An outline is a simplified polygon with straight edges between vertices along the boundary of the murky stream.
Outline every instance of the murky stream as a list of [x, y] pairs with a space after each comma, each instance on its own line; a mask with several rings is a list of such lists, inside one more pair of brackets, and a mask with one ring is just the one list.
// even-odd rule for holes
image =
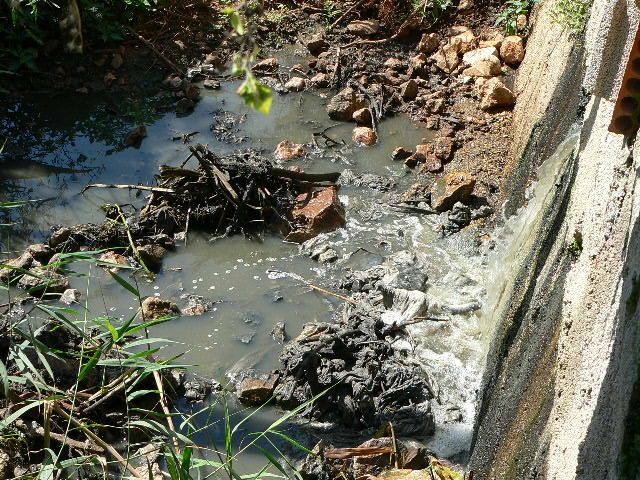
[[[405, 117], [388, 118], [380, 124], [380, 144], [366, 149], [351, 143], [351, 124], [340, 124], [326, 131], [331, 138], [346, 144], [338, 150], [314, 151], [311, 135], [334, 124], [325, 114], [326, 99], [311, 93], [276, 96], [271, 114], [266, 117], [244, 106], [234, 92], [236, 84], [227, 82], [220, 91], [205, 91], [194, 113], [182, 117], [172, 113], [146, 119], [148, 135], [139, 149], [122, 147], [122, 137], [135, 123], [119, 120], [118, 128], [105, 133], [100, 130], [104, 116], [117, 120], [105, 110], [122, 110], [127, 102], [98, 98], [94, 104], [78, 97], [43, 99], [34, 106], [16, 105], [9, 112], [4, 127], [34, 129], [18, 132], [24, 149], [16, 155], [9, 140], [7, 152], [1, 159], [0, 197], [4, 199], [50, 199], [36, 208], [24, 207], [19, 225], [3, 233], [2, 241], [13, 248], [44, 238], [52, 225], [103, 221], [100, 205], [107, 203], [142, 205], [146, 197], [128, 191], [94, 189], [79, 195], [86, 183], [150, 183], [160, 164], [179, 165], [187, 155], [186, 147], [171, 137], [197, 131], [192, 142], [207, 143], [213, 151], [227, 152], [240, 148], [257, 148], [270, 155], [276, 144], [285, 139], [306, 144], [312, 153], [298, 164], [310, 172], [341, 171], [348, 168], [356, 173], [372, 173], [390, 178], [396, 185], [387, 193], [366, 187], [344, 186], [339, 193], [347, 209], [348, 225], [325, 236], [340, 257], [333, 265], [322, 265], [299, 253], [299, 247], [269, 236], [259, 243], [236, 237], [212, 242], [204, 236], [190, 234], [187, 246], [179, 248], [165, 259], [162, 272], [153, 283], [137, 284], [142, 294], [174, 299], [186, 294], [201, 295], [216, 302], [214, 308], [202, 316], [181, 318], [157, 327], [153, 335], [180, 342], [168, 345], [163, 354], [170, 355], [187, 350], [181, 361], [195, 364], [194, 371], [221, 381], [226, 370], [238, 364], [265, 369], [275, 368], [280, 347], [269, 335], [275, 322], [284, 322], [289, 336], [296, 336], [305, 322], [329, 319], [341, 300], [316, 292], [292, 276], [274, 274], [271, 269], [293, 273], [316, 285], [333, 286], [348, 268], [365, 269], [397, 251], [411, 249], [426, 263], [433, 313], [444, 314], [441, 305], [479, 303], [485, 298], [483, 261], [472, 238], [464, 232], [444, 240], [435, 231], [437, 219], [395, 212], [386, 205], [389, 194], [404, 191], [416, 178], [389, 157], [395, 146], [413, 147], [431, 134]], [[478, 318], [475, 313], [455, 314], [445, 312], [450, 322], [416, 325], [410, 330], [417, 347], [415, 353], [439, 387], [440, 404], [436, 406], [438, 431], [430, 446], [442, 456], [451, 456], [469, 447], [482, 353]], [[73, 279], [76, 289], [94, 292], [87, 298], [90, 312], [124, 318], [138, 306], [103, 272], [93, 266], [87, 279]], [[247, 137], [245, 141], [229, 144], [209, 129], [216, 111], [233, 111], [236, 137]], [[144, 117], [144, 102], [136, 115]]]

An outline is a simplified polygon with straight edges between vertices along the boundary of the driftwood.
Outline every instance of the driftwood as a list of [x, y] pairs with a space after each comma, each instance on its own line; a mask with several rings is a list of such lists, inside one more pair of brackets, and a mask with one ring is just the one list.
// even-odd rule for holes
[[338, 459], [344, 459], [365, 456], [383, 454], [389, 454], [394, 453], [391, 448], [361, 447], [356, 447], [352, 448], [335, 448], [330, 450], [326, 450], [323, 454], [325, 458]]
[[159, 193], [175, 193], [173, 189], [168, 188], [158, 187], [154, 187], [142, 185], [122, 184], [88, 184], [82, 189], [80, 193], [83, 194], [87, 190], [91, 188], [97, 188], [120, 189], [134, 189]]

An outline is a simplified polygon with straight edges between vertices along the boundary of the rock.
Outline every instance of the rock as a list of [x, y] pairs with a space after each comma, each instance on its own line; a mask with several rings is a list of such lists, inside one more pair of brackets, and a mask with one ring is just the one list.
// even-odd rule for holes
[[331, 99], [327, 106], [327, 113], [331, 119], [343, 121], [350, 121], [355, 111], [366, 107], [366, 101], [364, 95], [358, 93], [349, 86], [341, 91]]
[[357, 20], [359, 21], [354, 21], [348, 24], [346, 28], [348, 33], [359, 36], [363, 37], [370, 36], [375, 34], [379, 31], [380, 27], [380, 23], [375, 20]]
[[448, 44], [443, 47], [439, 49], [437, 53], [433, 55], [433, 59], [434, 59], [438, 68], [447, 73], [451, 73], [457, 68], [460, 63], [460, 60], [458, 56], [459, 48], [460, 47]]
[[504, 62], [510, 65], [515, 66], [519, 65], [524, 58], [525, 53], [523, 39], [519, 36], [514, 35], [512, 36], [507, 36], [502, 43], [500, 49], [500, 55]]
[[43, 265], [46, 265], [54, 254], [53, 250], [49, 246], [45, 244], [34, 244], [27, 247], [26, 250], [36, 261]]
[[296, 205], [292, 212], [293, 219], [302, 227], [288, 234], [285, 240], [301, 243], [313, 237], [322, 232], [333, 230], [346, 224], [345, 211], [338, 197], [336, 187], [331, 186], [321, 190], [302, 194], [298, 196]]
[[355, 142], [361, 143], [367, 146], [373, 146], [377, 141], [377, 135], [375, 131], [371, 128], [367, 127], [356, 127], [353, 131], [352, 140]]
[[182, 87], [182, 79], [179, 75], [175, 74], [171, 74], [170, 76], [165, 79], [162, 83], [163, 87], [169, 90], [171, 90], [176, 91], [181, 89]]
[[439, 179], [432, 190], [432, 207], [439, 212], [443, 212], [450, 209], [458, 202], [464, 203], [472, 193], [476, 182], [476, 178], [467, 173], [455, 171], [446, 175], [443, 179]]
[[498, 32], [496, 32], [487, 37], [487, 39], [479, 42], [479, 48], [493, 47], [499, 50], [504, 39], [504, 35]]
[[486, 111], [498, 108], [506, 108], [511, 107], [516, 103], [516, 98], [512, 91], [505, 86], [498, 78], [493, 78], [483, 83], [480, 89], [481, 109]]
[[291, 67], [292, 72], [293, 71], [296, 71], [300, 73], [305, 74], [307, 69], [306, 68], [303, 64], [296, 64]]
[[462, 59], [465, 64], [469, 66], [472, 66], [480, 61], [488, 59], [490, 57], [495, 57], [497, 60], [499, 54], [497, 49], [494, 47], [486, 47], [472, 50], [464, 54]]
[[0, 478], [8, 479], [13, 477], [14, 464], [15, 456], [11, 455], [5, 450], [0, 450]]
[[278, 159], [285, 161], [291, 160], [297, 158], [303, 157], [307, 153], [302, 145], [293, 143], [287, 140], [284, 140], [277, 145], [274, 154]]
[[472, 66], [467, 68], [463, 71], [463, 75], [471, 77], [480, 77], [489, 78], [502, 74], [502, 66], [500, 60], [496, 57], [490, 56], [477, 62]]
[[221, 86], [219, 81], [212, 79], [208, 79], [204, 80], [203, 85], [205, 89], [210, 89], [215, 90], [220, 89]]
[[167, 250], [163, 247], [159, 245], [155, 244], [149, 244], [137, 248], [138, 254], [140, 258], [146, 267], [153, 272], [157, 273], [161, 269], [164, 256], [167, 254]]
[[397, 58], [390, 58], [385, 61], [383, 65], [389, 69], [391, 69], [397, 71], [402, 71], [406, 70], [407, 66], [403, 61]]
[[369, 173], [356, 173], [350, 169], [343, 170], [339, 179], [339, 185], [350, 185], [358, 187], [363, 187], [384, 192], [391, 190], [396, 186], [396, 182], [388, 176], [377, 175]]
[[275, 341], [281, 344], [283, 344], [288, 340], [288, 336], [286, 330], [284, 322], [276, 322], [270, 332], [270, 334]]
[[471, 212], [471, 220], [477, 220], [482, 218], [486, 218], [494, 213], [494, 209], [491, 206], [487, 205], [481, 205], [481, 206]]
[[333, 71], [336, 62], [334, 54], [329, 51], [321, 53], [318, 57], [316, 61], [316, 70], [323, 73], [328, 73]]
[[112, 68], [116, 69], [116, 70], [120, 68], [123, 64], [123, 58], [121, 54], [117, 53], [115, 53], [112, 58], [111, 63]]
[[279, 62], [277, 58], [268, 58], [259, 62], [253, 66], [252, 71], [260, 73], [274, 73], [279, 67]]
[[303, 91], [306, 85], [306, 81], [304, 78], [300, 77], [293, 77], [288, 81], [286, 82], [284, 86], [288, 91], [297, 92]]
[[428, 154], [425, 158], [421, 164], [418, 169], [418, 173], [433, 173], [440, 172], [443, 167], [442, 160], [434, 154]]
[[475, 48], [477, 44], [477, 39], [473, 33], [469, 28], [462, 26], [453, 26], [450, 31], [454, 34], [449, 40], [449, 44], [453, 46], [459, 54], [463, 54]]
[[70, 305], [74, 303], [78, 303], [81, 295], [80, 291], [76, 289], [66, 289], [62, 294], [59, 301], [67, 305]]
[[195, 103], [191, 100], [187, 98], [181, 98], [176, 104], [176, 112], [180, 114], [185, 114], [191, 111], [195, 108]]
[[186, 399], [193, 402], [196, 401], [204, 401], [211, 391], [213, 386], [208, 382], [201, 379], [194, 378], [187, 381], [183, 383], [184, 393], [185, 400]]
[[430, 194], [429, 187], [422, 183], [415, 183], [408, 188], [402, 195], [402, 200], [409, 200], [424, 199], [426, 200], [430, 198]]
[[147, 128], [143, 125], [139, 125], [128, 132], [125, 138], [125, 143], [129, 146], [137, 148], [141, 147], [142, 140], [147, 137]]
[[99, 258], [99, 262], [107, 263], [112, 265], [100, 265], [107, 269], [113, 273], [117, 273], [122, 269], [114, 265], [130, 266], [128, 260], [122, 255], [113, 251], [108, 251], [101, 254]]
[[[411, 78], [422, 77], [427, 78], [429, 73], [428, 64], [428, 57], [423, 53], [419, 53], [418, 55], [414, 56], [409, 59], [409, 74]], [[457, 60], [457, 54], [456, 57]]]
[[200, 98], [201, 92], [200, 93], [200, 88], [196, 85], [192, 83], [189, 83], [184, 89], [184, 91], [185, 97], [193, 101], [193, 102], [197, 102]]
[[52, 234], [49, 239], [49, 244], [52, 248], [56, 249], [68, 241], [72, 232], [72, 229], [68, 227], [61, 227]]
[[145, 320], [154, 320], [163, 317], [175, 316], [180, 314], [180, 310], [176, 304], [168, 300], [158, 297], [152, 296], [145, 299], [142, 303], [142, 313]]
[[163, 480], [162, 470], [159, 463], [161, 453], [160, 453], [163, 448], [162, 445], [150, 443], [150, 444], [143, 446], [134, 453], [133, 458], [138, 459], [141, 466], [137, 467], [143, 478], [151, 480]]
[[391, 156], [392, 160], [397, 161], [403, 161], [410, 157], [410, 156], [414, 153], [410, 151], [403, 147], [396, 147], [392, 153]]
[[427, 55], [434, 53], [438, 49], [440, 42], [438, 36], [434, 33], [425, 33], [422, 37], [418, 45], [418, 51]]
[[197, 316], [202, 315], [207, 312], [212, 308], [214, 304], [212, 301], [208, 300], [203, 297], [198, 295], [193, 295], [185, 294], [180, 297], [182, 300], [187, 299], [187, 303], [185, 307], [181, 309], [183, 315], [193, 316]]
[[417, 82], [413, 79], [411, 79], [402, 86], [401, 91], [401, 95], [404, 101], [411, 101], [415, 99], [418, 93], [419, 88]]
[[329, 45], [322, 34], [318, 34], [311, 37], [308, 41], [306, 46], [309, 51], [312, 55], [317, 57], [319, 54], [325, 51], [329, 48]]
[[272, 396], [280, 376], [271, 374], [272, 375], [262, 375], [256, 378], [247, 377], [239, 385], [237, 389], [238, 393], [238, 400], [243, 404], [249, 406], [260, 406], [267, 402]]
[[372, 114], [369, 108], [363, 108], [358, 110], [353, 113], [352, 118], [359, 126], [372, 126]]
[[434, 140], [433, 145], [433, 152], [436, 157], [441, 160], [446, 162], [450, 159], [453, 153], [454, 143], [452, 137], [439, 137]]
[[23, 273], [16, 269], [28, 270], [32, 266], [34, 259], [28, 251], [25, 251], [21, 256], [7, 261], [0, 262], [3, 264], [12, 266], [17, 268], [4, 267], [0, 268], [0, 281], [4, 284], [9, 283]]
[[458, 5], [457, 9], [460, 11], [466, 11], [471, 9], [475, 6], [473, 0], [460, 0], [460, 2]]
[[442, 228], [445, 235], [455, 234], [470, 224], [471, 218], [469, 207], [457, 201], [447, 215], [447, 223]]
[[338, 253], [334, 250], [335, 249], [329, 248], [326, 250], [318, 256], [318, 262], [322, 264], [331, 263], [339, 259]]
[[312, 77], [309, 81], [309, 82], [312, 87], [321, 88], [325, 88], [329, 86], [330, 79], [328, 75], [324, 73], [318, 73]]
[[419, 164], [423, 163], [427, 160], [426, 159], [425, 155], [419, 152], [417, 152], [406, 158], [404, 162], [405, 166], [412, 169], [417, 167]]
[[28, 290], [32, 295], [57, 294], [61, 294], [70, 287], [69, 279], [66, 277], [53, 271], [47, 270], [37, 271], [38, 277], [26, 274], [22, 276], [18, 283], [18, 286], [23, 289]]
[[521, 32], [527, 30], [528, 26], [528, 19], [527, 15], [523, 14], [521, 14], [517, 16], [516, 21], [516, 27], [519, 32]]

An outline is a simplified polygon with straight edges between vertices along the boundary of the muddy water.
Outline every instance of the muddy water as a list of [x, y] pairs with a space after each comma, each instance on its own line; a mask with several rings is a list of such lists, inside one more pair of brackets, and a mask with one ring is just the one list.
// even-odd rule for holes
[[[183, 117], [171, 113], [146, 116], [145, 103], [108, 99], [109, 111], [127, 111], [127, 118], [142, 118], [147, 124], [148, 135], [139, 149], [123, 148], [122, 139], [132, 122], [119, 120], [119, 128], [105, 133], [100, 130], [104, 114], [116, 121], [117, 115], [104, 113], [105, 99], [87, 107], [85, 99], [69, 98], [40, 102], [36, 108], [14, 105], [12, 115], [19, 120], [35, 114], [44, 126], [38, 130], [40, 138], [26, 138], [19, 154], [3, 157], [0, 191], [6, 199], [31, 198], [50, 199], [39, 207], [23, 209], [19, 232], [3, 237], [11, 245], [42, 239], [52, 225], [102, 221], [101, 205], [107, 203], [142, 205], [145, 197], [121, 190], [90, 190], [81, 196], [79, 192], [86, 183], [150, 183], [160, 164], [177, 165], [187, 156], [185, 146], [171, 137], [196, 131], [193, 142], [207, 143], [213, 151], [225, 152], [250, 147], [269, 152], [283, 139], [308, 144], [311, 155], [297, 163], [310, 172], [353, 170], [357, 173], [375, 173], [392, 179], [396, 186], [389, 192], [347, 185], [339, 191], [349, 218], [346, 228], [323, 236], [341, 257], [335, 264], [324, 266], [299, 253], [299, 247], [268, 236], [260, 243], [238, 238], [210, 242], [205, 236], [189, 235], [187, 246], [168, 255], [162, 272], [153, 283], [136, 284], [143, 295], [155, 295], [180, 301], [180, 295], [195, 294], [217, 302], [213, 309], [202, 316], [181, 318], [156, 328], [153, 335], [179, 342], [166, 345], [165, 354], [187, 351], [181, 360], [193, 364], [196, 372], [222, 381], [226, 370], [241, 367], [275, 368], [280, 347], [269, 335], [275, 322], [284, 322], [289, 336], [296, 336], [305, 322], [329, 319], [341, 301], [310, 289], [302, 280], [333, 289], [346, 268], [365, 269], [383, 261], [389, 254], [406, 249], [416, 252], [427, 266], [433, 314], [449, 317], [449, 322], [413, 326], [411, 333], [417, 346], [415, 353], [438, 386], [440, 403], [436, 406], [438, 431], [430, 446], [442, 456], [452, 456], [468, 448], [481, 358], [480, 339], [482, 333], [475, 313], [453, 314], [448, 306], [481, 303], [485, 294], [483, 273], [485, 268], [472, 239], [463, 233], [445, 240], [435, 233], [437, 218], [396, 213], [386, 205], [390, 195], [405, 190], [416, 178], [389, 157], [396, 145], [411, 148], [431, 134], [405, 117], [388, 118], [380, 124], [380, 144], [364, 149], [351, 143], [351, 124], [336, 125], [326, 115], [322, 96], [307, 93], [276, 96], [271, 115], [264, 116], [245, 107], [234, 93], [237, 83], [225, 83], [220, 91], [206, 92], [193, 113]], [[73, 280], [79, 290], [97, 292], [87, 298], [90, 312], [124, 318], [138, 307], [103, 271], [87, 268], [88, 278]], [[216, 111], [233, 111], [235, 138], [247, 138], [237, 143], [221, 140], [209, 129]], [[313, 149], [312, 134], [332, 126], [326, 133], [344, 146], [322, 152]]]

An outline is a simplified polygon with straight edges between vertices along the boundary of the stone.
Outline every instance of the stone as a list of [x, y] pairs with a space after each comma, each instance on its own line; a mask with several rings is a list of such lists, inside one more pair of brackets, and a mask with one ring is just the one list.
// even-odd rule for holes
[[325, 88], [329, 86], [330, 79], [328, 75], [320, 72], [315, 75], [309, 80], [309, 84], [313, 87], [320, 88]]
[[420, 53], [414, 56], [409, 59], [409, 73], [411, 77], [427, 77], [429, 72], [428, 67], [428, 57], [424, 53]]
[[440, 42], [437, 34], [433, 33], [424, 33], [418, 45], [418, 51], [427, 55], [434, 53], [439, 47]]
[[322, 264], [331, 263], [339, 259], [338, 253], [334, 250], [335, 249], [329, 248], [326, 250], [318, 256], [318, 262]]
[[499, 50], [504, 39], [504, 35], [498, 32], [496, 32], [487, 37], [486, 40], [479, 41], [479, 48], [493, 47]]
[[459, 54], [463, 54], [475, 48], [478, 41], [472, 31], [466, 27], [459, 26], [455, 26], [451, 28], [452, 33], [458, 32], [460, 33], [455, 34], [449, 39], [449, 43]]
[[441, 160], [446, 162], [450, 159], [453, 153], [454, 146], [454, 142], [451, 137], [443, 136], [435, 139], [433, 143], [433, 152], [436, 157]]
[[291, 160], [297, 158], [303, 157], [306, 153], [303, 145], [297, 144], [287, 140], [284, 140], [277, 145], [274, 154], [278, 159], [285, 161]]
[[274, 73], [279, 67], [279, 62], [277, 58], [268, 58], [259, 62], [253, 66], [252, 71], [262, 73]]
[[256, 378], [248, 377], [241, 381], [237, 388], [238, 394], [238, 400], [243, 404], [249, 406], [260, 406], [267, 402], [272, 396], [279, 379], [278, 375], [270, 374], [272, 375], [263, 375]]
[[505, 86], [498, 78], [492, 78], [481, 85], [480, 90], [480, 100], [481, 98], [480, 109], [487, 111], [499, 108], [506, 108], [511, 107], [516, 103], [516, 98], [512, 91]]
[[523, 14], [521, 14], [517, 16], [516, 21], [516, 27], [519, 32], [521, 32], [527, 30], [528, 26], [528, 19], [527, 15]]
[[112, 265], [100, 265], [113, 273], [117, 273], [122, 269], [114, 265], [121, 265], [126, 267], [130, 266], [128, 260], [122, 255], [113, 251], [108, 251], [101, 254], [99, 258], [99, 262], [107, 263]]
[[197, 102], [200, 98], [201, 92], [200, 93], [200, 88], [196, 85], [192, 83], [189, 83], [189, 84], [185, 86], [184, 91], [185, 97], [193, 101], [193, 102]]
[[428, 199], [430, 195], [429, 187], [426, 185], [418, 182], [410, 186], [402, 195], [402, 199], [405, 200]]
[[123, 64], [123, 58], [121, 54], [117, 53], [115, 53], [112, 58], [111, 63], [112, 68], [116, 69], [116, 70], [120, 68]]
[[477, 62], [463, 71], [463, 75], [471, 77], [480, 77], [489, 78], [502, 74], [502, 66], [500, 60], [496, 57], [490, 56]]
[[159, 318], [179, 315], [180, 311], [177, 305], [169, 300], [158, 297], [152, 296], [145, 299], [142, 303], [142, 313], [145, 321], [158, 319]]
[[458, 53], [459, 49], [458, 46], [448, 44], [438, 50], [436, 54], [433, 55], [433, 59], [434, 59], [438, 68], [446, 73], [451, 73], [457, 68], [460, 63], [460, 58], [459, 60]]
[[180, 297], [182, 299], [187, 299], [187, 303], [185, 307], [181, 310], [183, 315], [192, 316], [197, 316], [202, 315], [210, 310], [213, 306], [213, 302], [208, 300], [203, 297], [198, 295], [193, 295], [185, 294]]
[[306, 67], [302, 64], [296, 64], [291, 67], [292, 72], [293, 71], [296, 71], [302, 73], [302, 74], [306, 73]]
[[372, 128], [368, 127], [356, 127], [353, 131], [352, 140], [359, 143], [363, 144], [367, 146], [373, 146], [377, 141], [377, 134]]
[[409, 150], [403, 147], [396, 147], [392, 153], [391, 156], [392, 160], [397, 161], [403, 161], [410, 157], [410, 156], [414, 153]]
[[329, 48], [329, 45], [322, 34], [318, 34], [311, 37], [306, 44], [307, 48], [312, 55], [317, 57], [321, 53], [325, 51]]
[[383, 65], [389, 69], [391, 69], [397, 71], [402, 71], [406, 69], [407, 65], [401, 60], [397, 58], [390, 58], [385, 61]]
[[359, 36], [364, 37], [374, 35], [379, 31], [380, 27], [380, 23], [376, 20], [358, 20], [352, 22], [348, 24], [346, 28], [348, 33]]
[[490, 57], [494, 57], [498, 59], [499, 54], [498, 50], [494, 47], [485, 47], [472, 50], [464, 54], [462, 59], [464, 63], [468, 66], [472, 66], [478, 62], [486, 59]]
[[359, 126], [372, 126], [372, 114], [369, 108], [363, 108], [358, 110], [353, 113], [352, 118]]
[[48, 242], [51, 247], [55, 249], [61, 246], [68, 241], [72, 232], [72, 229], [68, 227], [61, 227], [54, 232], [50, 237]]
[[445, 176], [444, 179], [439, 179], [432, 190], [432, 207], [439, 212], [443, 212], [452, 208], [456, 203], [460, 202], [464, 204], [472, 193], [475, 186], [476, 180], [473, 176], [467, 173], [458, 171], [453, 171]]
[[0, 268], [0, 282], [5, 283], [11, 282], [18, 276], [22, 274], [18, 269], [27, 270], [32, 266], [34, 259], [28, 251], [25, 251], [21, 256], [7, 261], [0, 262], [5, 265], [9, 265], [16, 268], [4, 267]]
[[306, 84], [306, 80], [301, 77], [293, 77], [288, 81], [286, 82], [284, 86], [288, 91], [295, 92], [299, 92], [305, 89]]
[[191, 111], [195, 108], [195, 103], [191, 100], [187, 98], [181, 98], [176, 104], [176, 112], [180, 114], [185, 114]]
[[336, 62], [334, 54], [329, 51], [321, 53], [318, 57], [316, 61], [316, 70], [323, 73], [328, 73], [333, 71]]
[[366, 101], [365, 96], [355, 91], [352, 87], [347, 87], [334, 96], [329, 102], [327, 106], [327, 112], [330, 118], [341, 121], [350, 121], [355, 111], [366, 107]]
[[54, 254], [53, 250], [49, 246], [45, 244], [34, 244], [27, 247], [26, 250], [36, 261], [43, 265], [46, 265]]
[[137, 248], [138, 254], [140, 258], [146, 267], [153, 272], [157, 272], [161, 269], [164, 256], [168, 253], [167, 249], [157, 244], [149, 244]]
[[467, 11], [473, 8], [474, 6], [474, 1], [472, 0], [460, 0], [460, 2], [458, 5], [457, 9], [460, 11]]
[[169, 90], [176, 91], [182, 89], [182, 79], [179, 75], [175, 74], [171, 74], [170, 76], [165, 79], [162, 83], [163, 87]]
[[10, 455], [6, 450], [0, 450], [0, 478], [4, 478], [7, 479], [13, 477], [15, 455]]
[[18, 286], [23, 289], [28, 290], [32, 295], [57, 294], [61, 294], [70, 287], [69, 279], [61, 274], [48, 270], [37, 271], [38, 277], [26, 274], [21, 277], [18, 283]]
[[129, 146], [137, 148], [141, 147], [142, 140], [147, 137], [147, 130], [145, 125], [139, 125], [128, 132], [125, 138], [125, 143]]
[[221, 88], [220, 82], [216, 80], [212, 79], [205, 79], [203, 83], [203, 87], [206, 89], [216, 90]]
[[508, 65], [515, 66], [519, 65], [524, 58], [525, 53], [524, 44], [522, 37], [515, 35], [511, 36], [507, 36], [502, 43], [500, 49], [500, 56]]
[[441, 171], [443, 167], [442, 160], [434, 154], [430, 154], [426, 156], [424, 160], [421, 164], [418, 169], [418, 173], [424, 174], [425, 173], [436, 173]]
[[80, 291], [76, 289], [66, 289], [60, 297], [60, 302], [69, 305], [76, 303], [78, 303], [81, 295]]
[[301, 228], [293, 231], [287, 235], [286, 240], [301, 243], [313, 237], [322, 232], [330, 231], [345, 225], [346, 223], [344, 208], [339, 199], [336, 187], [332, 186], [321, 190], [300, 194], [296, 200], [296, 205], [292, 212], [293, 219]]
[[404, 101], [411, 101], [415, 99], [418, 93], [419, 88], [417, 82], [413, 79], [411, 79], [404, 84], [403, 85], [400, 93]]

